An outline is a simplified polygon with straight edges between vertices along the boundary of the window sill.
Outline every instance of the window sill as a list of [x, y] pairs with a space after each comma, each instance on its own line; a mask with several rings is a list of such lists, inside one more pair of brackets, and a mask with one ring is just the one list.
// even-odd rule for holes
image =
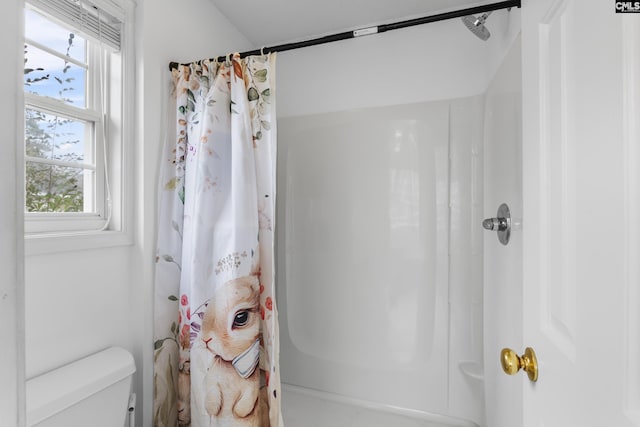
[[39, 255], [82, 250], [107, 248], [121, 246], [128, 246], [133, 244], [133, 240], [131, 235], [127, 233], [118, 231], [90, 231], [88, 232], [48, 233], [28, 234], [25, 235], [25, 256]]

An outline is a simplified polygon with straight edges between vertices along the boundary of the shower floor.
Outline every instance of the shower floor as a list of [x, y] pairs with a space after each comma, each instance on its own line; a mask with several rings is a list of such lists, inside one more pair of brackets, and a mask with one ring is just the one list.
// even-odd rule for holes
[[282, 390], [283, 394], [282, 409], [285, 427], [389, 427], [478, 427], [475, 423], [446, 416], [373, 403], [338, 395], [295, 386], [283, 383]]

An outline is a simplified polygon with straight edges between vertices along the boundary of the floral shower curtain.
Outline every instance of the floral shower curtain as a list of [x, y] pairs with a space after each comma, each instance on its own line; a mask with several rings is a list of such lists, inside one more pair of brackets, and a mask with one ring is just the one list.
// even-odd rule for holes
[[280, 412], [279, 341], [274, 286], [274, 226], [276, 133], [275, 96], [275, 55], [241, 58], [236, 53], [223, 63], [207, 60], [180, 66], [172, 72], [175, 119], [163, 154], [160, 178], [154, 333], [154, 427], [190, 426], [226, 426], [279, 427], [283, 425]]

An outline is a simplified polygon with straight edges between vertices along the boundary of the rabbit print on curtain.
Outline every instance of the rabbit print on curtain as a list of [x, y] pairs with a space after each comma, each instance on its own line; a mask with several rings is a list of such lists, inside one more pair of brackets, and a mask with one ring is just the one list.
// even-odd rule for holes
[[190, 426], [198, 427], [225, 426], [283, 427], [280, 411], [279, 339], [274, 287], [274, 229], [276, 130], [275, 99], [275, 55], [241, 58], [236, 54], [223, 63], [207, 60], [180, 66], [172, 71], [174, 105], [176, 114], [162, 158], [159, 192], [158, 236], [155, 277], [154, 362], [154, 427]]

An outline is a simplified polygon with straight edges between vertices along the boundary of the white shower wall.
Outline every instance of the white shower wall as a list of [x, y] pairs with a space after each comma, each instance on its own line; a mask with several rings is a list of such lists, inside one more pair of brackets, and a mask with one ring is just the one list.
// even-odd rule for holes
[[448, 101], [436, 101], [279, 119], [278, 274], [282, 343], [281, 361], [283, 382], [392, 406], [479, 420], [483, 418], [482, 384], [461, 371], [477, 370], [482, 365], [482, 306], [481, 237], [480, 220], [473, 221], [473, 214], [478, 214], [481, 183], [482, 96]]

